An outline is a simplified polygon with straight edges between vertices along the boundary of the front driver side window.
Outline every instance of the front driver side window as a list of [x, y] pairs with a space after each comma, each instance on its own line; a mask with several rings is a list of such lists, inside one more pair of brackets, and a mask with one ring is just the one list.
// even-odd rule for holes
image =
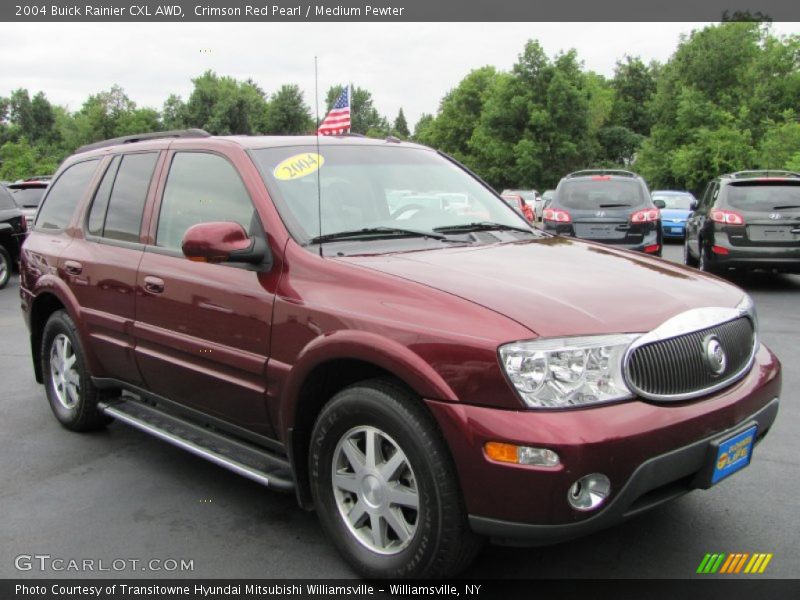
[[228, 161], [219, 155], [197, 152], [181, 152], [175, 154], [172, 160], [161, 204], [156, 240], [157, 246], [180, 250], [183, 236], [188, 228], [199, 223], [217, 221], [231, 221], [239, 223], [249, 232], [252, 228], [255, 212], [247, 190], [235, 169]]

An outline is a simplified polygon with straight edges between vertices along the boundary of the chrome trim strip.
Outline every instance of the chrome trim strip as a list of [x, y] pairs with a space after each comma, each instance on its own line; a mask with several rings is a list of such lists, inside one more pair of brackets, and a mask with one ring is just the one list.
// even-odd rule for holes
[[98, 408], [105, 414], [154, 436], [191, 453], [263, 485], [269, 486], [270, 482], [268, 477], [256, 470], [241, 464], [166, 431], [134, 418], [112, 406], [102, 404], [98, 404]]
[[[751, 299], [746, 295], [737, 308], [712, 307], [692, 309], [679, 314], [669, 319], [654, 329], [635, 340], [628, 348], [623, 358], [623, 377], [628, 388], [640, 397], [653, 401], [672, 402], [692, 399], [709, 394], [729, 386], [739, 380], [751, 369], [760, 344], [754, 307]], [[629, 368], [631, 355], [637, 348], [648, 344], [678, 337], [712, 327], [718, 326], [745, 316], [751, 321], [753, 328], [753, 345], [750, 351], [750, 355], [744, 367], [731, 376], [708, 387], [681, 394], [667, 395], [651, 394], [640, 389], [632, 383]]]

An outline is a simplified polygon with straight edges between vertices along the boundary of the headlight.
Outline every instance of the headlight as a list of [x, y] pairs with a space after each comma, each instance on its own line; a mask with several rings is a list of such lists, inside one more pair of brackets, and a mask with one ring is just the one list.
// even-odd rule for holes
[[588, 405], [630, 398], [633, 394], [626, 385], [622, 373], [622, 362], [627, 348], [640, 334], [611, 335], [548, 339], [510, 343], [499, 348], [501, 364], [521, 397], [528, 406], [536, 408], [559, 408]]

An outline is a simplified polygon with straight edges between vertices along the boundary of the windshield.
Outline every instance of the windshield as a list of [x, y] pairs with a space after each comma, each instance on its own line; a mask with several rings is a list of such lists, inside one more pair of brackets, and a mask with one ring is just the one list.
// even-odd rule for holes
[[797, 209], [800, 205], [800, 185], [783, 182], [745, 182], [728, 185], [726, 200], [728, 205], [739, 210], [763, 212], [788, 208]]
[[[326, 145], [317, 150], [316, 146], [300, 146], [259, 149], [251, 153], [288, 228], [299, 241], [306, 243], [317, 237], [364, 229], [392, 228], [434, 233], [437, 229], [477, 223], [491, 222], [514, 228], [527, 228], [527, 224], [489, 190], [459, 167], [432, 151], [400, 146], [348, 145], [335, 146]], [[317, 199], [321, 197], [321, 210]]]
[[690, 210], [692, 202], [695, 198], [689, 194], [665, 194], [653, 193], [653, 201], [659, 200], [665, 203], [665, 209], [675, 209]]
[[39, 205], [46, 189], [45, 187], [32, 187], [28, 188], [22, 188], [16, 189], [12, 188], [9, 190], [12, 194], [17, 204], [23, 208], [37, 208]]
[[622, 208], [645, 206], [647, 202], [641, 185], [636, 180], [602, 179], [596, 180], [585, 180], [565, 181], [558, 191], [557, 203], [565, 208], [593, 210], [600, 208]]

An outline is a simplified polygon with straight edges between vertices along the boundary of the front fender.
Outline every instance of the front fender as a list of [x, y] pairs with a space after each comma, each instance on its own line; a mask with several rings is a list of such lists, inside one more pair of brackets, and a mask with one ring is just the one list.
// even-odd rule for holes
[[279, 419], [281, 431], [286, 432], [293, 426], [298, 399], [303, 385], [316, 368], [336, 360], [356, 360], [376, 366], [392, 374], [424, 398], [451, 402], [459, 399], [444, 379], [422, 358], [407, 347], [393, 340], [374, 333], [355, 330], [340, 330], [314, 338], [299, 354], [294, 365], [272, 365], [273, 369], [287, 370], [280, 402]]

